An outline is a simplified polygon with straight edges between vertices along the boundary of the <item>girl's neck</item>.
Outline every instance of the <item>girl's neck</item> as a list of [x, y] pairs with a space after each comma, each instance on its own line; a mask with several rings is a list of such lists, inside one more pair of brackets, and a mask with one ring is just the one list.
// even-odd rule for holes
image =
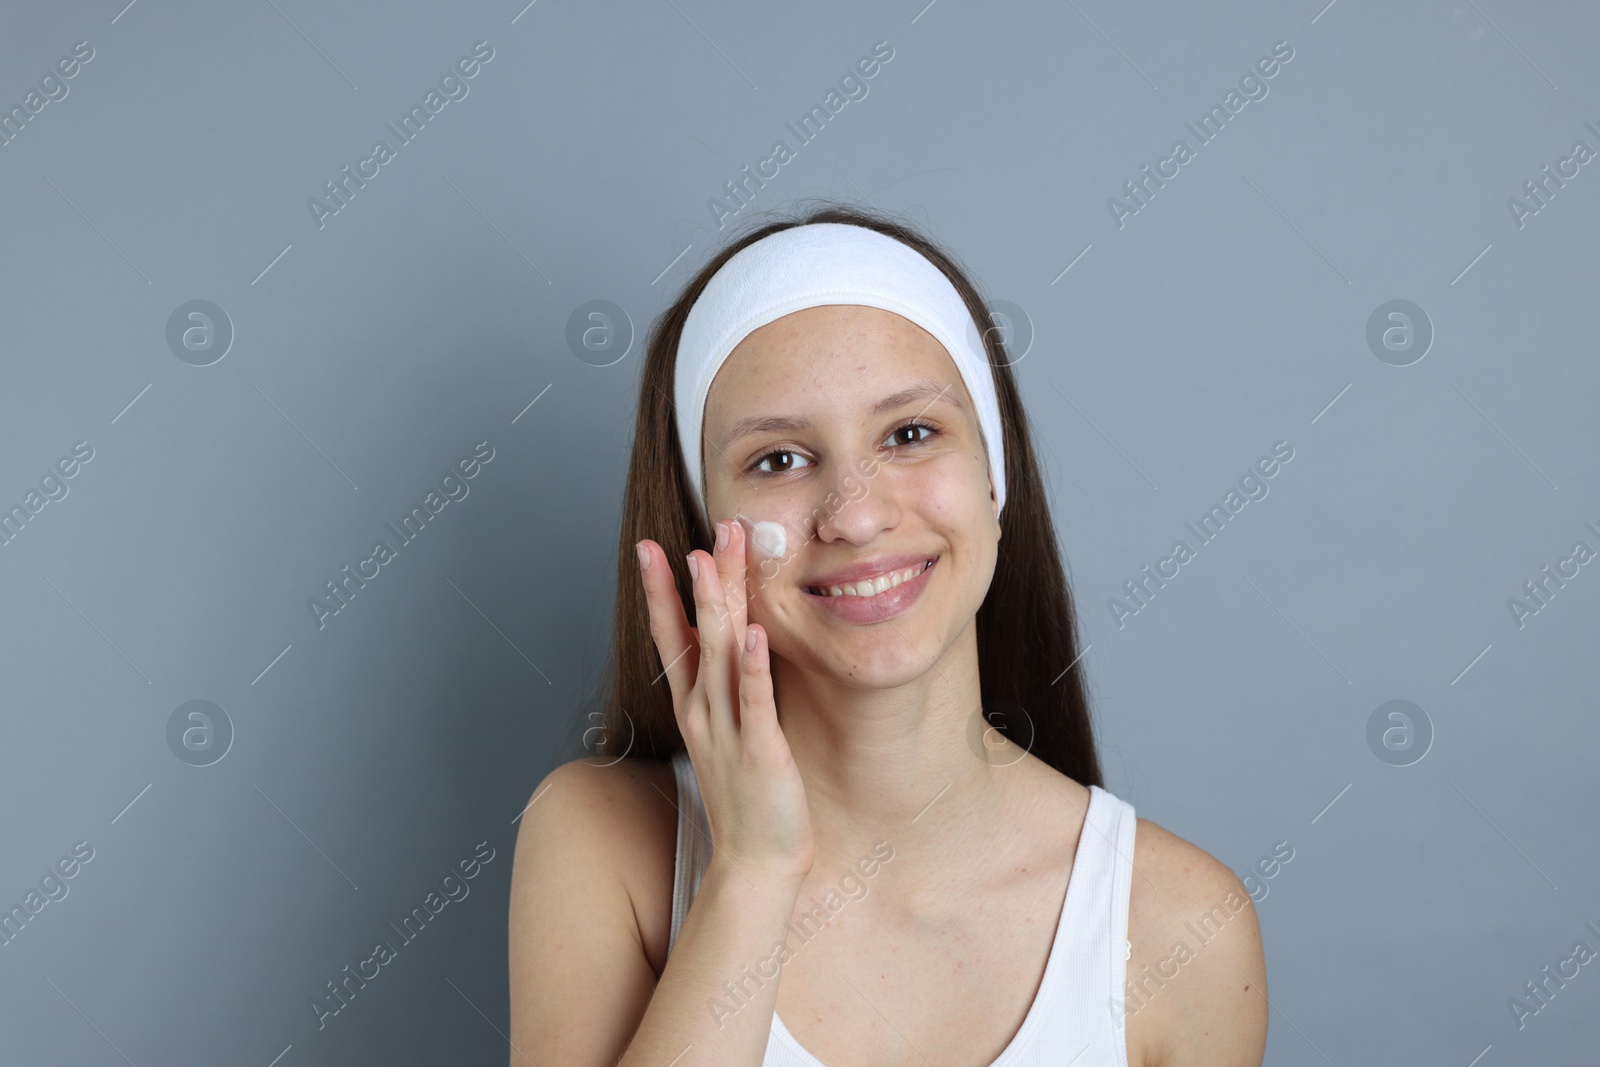
[[985, 852], [973, 844], [992, 843], [1041, 763], [1017, 749], [997, 757], [993, 750], [995, 739], [982, 717], [974, 631], [971, 627], [938, 663], [904, 686], [886, 689], [848, 687], [784, 661], [774, 662], [774, 685], [781, 726], [805, 783], [819, 865], [851, 863], [885, 840], [907, 859], [900, 873], [927, 865], [930, 872]]

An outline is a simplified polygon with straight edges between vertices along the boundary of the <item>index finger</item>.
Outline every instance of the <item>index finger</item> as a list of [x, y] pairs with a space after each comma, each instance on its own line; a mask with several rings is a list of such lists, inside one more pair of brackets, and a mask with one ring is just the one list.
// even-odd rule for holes
[[732, 624], [736, 651], [744, 648], [748, 618], [749, 587], [746, 548], [748, 539], [742, 515], [728, 521], [729, 541], [726, 549], [717, 561], [719, 574], [723, 585], [728, 616]]
[[[649, 564], [640, 568], [640, 576], [646, 595], [651, 632], [667, 676], [675, 709], [683, 707], [693, 686], [699, 655], [690, 653], [698, 650], [698, 638], [689, 623], [677, 590], [676, 581], [663, 549], [654, 540], [644, 539], [637, 543], [637, 550], [648, 558]], [[652, 684], [661, 678], [657, 675]]]

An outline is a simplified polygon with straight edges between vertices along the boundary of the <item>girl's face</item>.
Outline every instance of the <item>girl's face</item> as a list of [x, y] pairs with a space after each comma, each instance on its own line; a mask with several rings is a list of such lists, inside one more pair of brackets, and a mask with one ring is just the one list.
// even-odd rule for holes
[[[992, 580], [1000, 531], [976, 410], [951, 357], [932, 335], [898, 314], [862, 305], [825, 305], [791, 313], [748, 334], [719, 369], [709, 393], [701, 432], [710, 520], [745, 517], [750, 620], [766, 626], [773, 652], [801, 668], [870, 688], [905, 684], [926, 672], [972, 623]], [[763, 520], [782, 524], [788, 544], [784, 556], [769, 559], [751, 539], [752, 523]], [[835, 587], [875, 577], [902, 583], [884, 591], [858, 584], [834, 598]]]

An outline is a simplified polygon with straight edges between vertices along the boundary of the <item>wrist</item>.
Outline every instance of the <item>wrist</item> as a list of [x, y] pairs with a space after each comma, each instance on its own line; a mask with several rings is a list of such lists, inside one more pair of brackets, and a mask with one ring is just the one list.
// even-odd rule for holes
[[753, 862], [743, 860], [733, 861], [714, 853], [702, 878], [702, 891], [708, 886], [721, 894], [759, 899], [771, 899], [783, 901], [790, 908], [797, 899], [808, 872], [787, 869], [775, 869], [763, 867]]

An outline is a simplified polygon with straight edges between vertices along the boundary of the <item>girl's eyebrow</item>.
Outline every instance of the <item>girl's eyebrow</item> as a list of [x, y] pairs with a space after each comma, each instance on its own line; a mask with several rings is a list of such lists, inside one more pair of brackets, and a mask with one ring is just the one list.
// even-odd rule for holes
[[[873, 405], [871, 412], [874, 416], [918, 400], [927, 399], [924, 411], [935, 402], [944, 401], [959, 411], [966, 410], [959, 397], [950, 391], [951, 387], [949, 383], [942, 386], [924, 379], [881, 399]], [[809, 419], [802, 416], [768, 415], [756, 415], [737, 420], [717, 447], [722, 451], [738, 439], [751, 433], [790, 432], [811, 429], [813, 424]]]

